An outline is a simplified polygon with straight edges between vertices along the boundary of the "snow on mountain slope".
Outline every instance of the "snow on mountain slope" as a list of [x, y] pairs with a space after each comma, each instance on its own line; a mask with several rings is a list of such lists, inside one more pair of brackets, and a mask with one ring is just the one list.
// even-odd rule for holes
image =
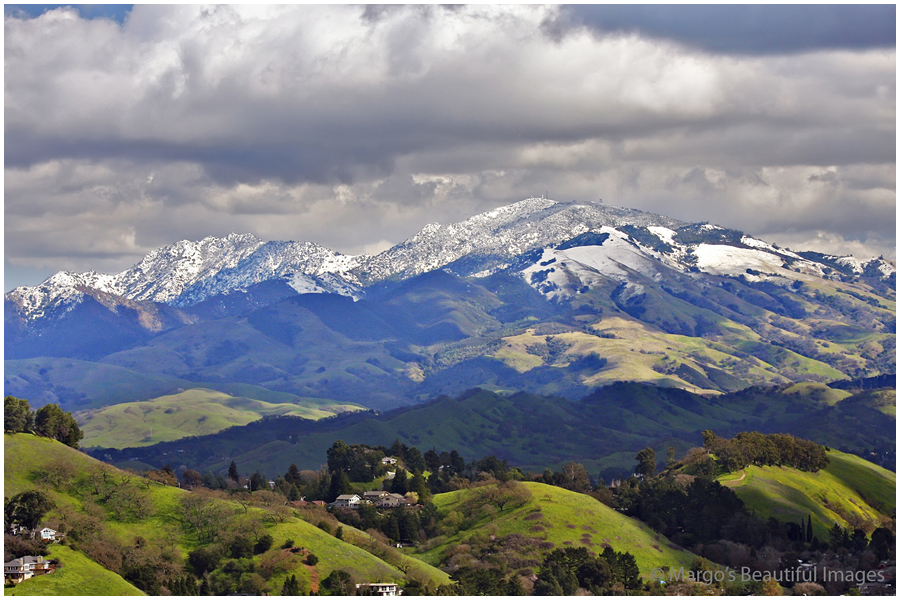
[[20, 312], [29, 320], [44, 316], [46, 310], [67, 303], [76, 303], [80, 301], [78, 287], [87, 287], [130, 299], [169, 303], [195, 282], [214, 275], [223, 269], [236, 265], [242, 258], [255, 250], [263, 242], [251, 234], [232, 234], [224, 238], [207, 237], [199, 242], [183, 241], [151, 252], [131, 269], [115, 275], [98, 274], [92, 271], [80, 274], [64, 272], [57, 273], [36, 287], [19, 287], [7, 294], [6, 298], [19, 308]]
[[784, 261], [775, 254], [761, 250], [723, 245], [705, 244], [699, 244], [694, 250], [697, 260], [697, 266], [701, 271], [717, 275], [725, 275], [736, 276], [746, 273], [748, 268], [762, 272], [775, 274], [781, 272]]
[[338, 293], [343, 295], [358, 296], [359, 287], [353, 281], [349, 271], [367, 257], [346, 256], [310, 242], [266, 242], [234, 265], [221, 270], [212, 276], [197, 282], [170, 303], [176, 306], [189, 306], [216, 295], [239, 289], [243, 289], [266, 280], [284, 278], [300, 293]]
[[[242, 290], [265, 281], [282, 279], [300, 293], [334, 293], [360, 298], [362, 287], [387, 279], [402, 279], [444, 267], [459, 275], [486, 276], [510, 266], [524, 254], [535, 249], [551, 249], [581, 234], [599, 232], [609, 236], [604, 243], [560, 250], [546, 250], [538, 263], [554, 260], [570, 264], [571, 279], [589, 282], [600, 276], [627, 279], [623, 273], [632, 272], [648, 274], [667, 267], [683, 272], [701, 271], [712, 274], [736, 276], [752, 271], [790, 276], [791, 270], [821, 277], [867, 276], [888, 279], [894, 275], [894, 266], [880, 259], [865, 262], [849, 257], [790, 252], [732, 230], [708, 224], [689, 224], [656, 214], [602, 204], [557, 202], [543, 198], [529, 198], [449, 225], [429, 224], [409, 239], [377, 255], [347, 256], [310, 242], [263, 242], [251, 234], [232, 234], [224, 238], [208, 237], [198, 242], [182, 241], [152, 252], [130, 269], [115, 275], [59, 272], [37, 287], [21, 287], [5, 295], [23, 319], [32, 320], [53, 314], [59, 315], [82, 300], [80, 289], [91, 288], [133, 300], [147, 300], [184, 308], [218, 295]], [[529, 266], [524, 273], [527, 279], [547, 270], [544, 288], [553, 283], [562, 284], [562, 271]]]
[[468, 275], [478, 272], [483, 276], [508, 266], [503, 262], [534, 248], [553, 246], [584, 232], [625, 225], [675, 227], [685, 224], [674, 219], [641, 211], [600, 204], [581, 204], [557, 202], [542, 198], [531, 198], [480, 214], [459, 223], [448, 225], [430, 224], [412, 238], [370, 259], [357, 269], [364, 283], [397, 276], [406, 277], [426, 272], [447, 265], [470, 255], [494, 258], [483, 265], [486, 269], [464, 270], [459, 274]]
[[608, 236], [600, 245], [585, 245], [562, 249], [546, 248], [537, 262], [520, 271], [530, 285], [551, 299], [559, 297], [570, 297], [583, 290], [585, 286], [592, 287], [605, 279], [611, 279], [627, 283], [634, 272], [658, 280], [663, 264], [646, 249], [628, 239], [628, 235], [611, 227], [602, 227], [599, 232]]
[[191, 285], [237, 264], [241, 259], [254, 251], [263, 243], [252, 234], [231, 234], [225, 238], [208, 237], [198, 242], [182, 241], [168, 247], [152, 252], [134, 267], [118, 276], [119, 282], [117, 289], [103, 290], [133, 299], [169, 303], [180, 295]]

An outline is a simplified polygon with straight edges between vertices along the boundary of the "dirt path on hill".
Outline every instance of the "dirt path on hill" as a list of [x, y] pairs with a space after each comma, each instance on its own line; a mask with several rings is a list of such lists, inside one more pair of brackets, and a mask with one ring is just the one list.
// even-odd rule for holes
[[746, 473], [742, 468], [741, 472], [741, 476], [736, 480], [726, 481], [722, 483], [726, 487], [735, 487], [746, 478]]
[[316, 566], [312, 566], [304, 564], [303, 566], [307, 569], [310, 575], [310, 594], [314, 594], [318, 593], [319, 589], [319, 575]]

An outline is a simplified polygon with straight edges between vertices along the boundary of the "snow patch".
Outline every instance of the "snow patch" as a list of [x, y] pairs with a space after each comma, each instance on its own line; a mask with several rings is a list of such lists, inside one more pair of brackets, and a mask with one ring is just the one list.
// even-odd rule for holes
[[705, 272], [717, 275], [726, 275], [737, 276], [746, 273], [747, 268], [772, 274], [781, 272], [784, 263], [781, 258], [771, 253], [759, 250], [722, 245], [700, 244], [695, 248], [694, 252], [697, 258], [697, 267]]
[[675, 244], [674, 237], [677, 233], [673, 230], [665, 227], [657, 226], [650, 226], [646, 228], [652, 233], [658, 237], [662, 241], [671, 245]]

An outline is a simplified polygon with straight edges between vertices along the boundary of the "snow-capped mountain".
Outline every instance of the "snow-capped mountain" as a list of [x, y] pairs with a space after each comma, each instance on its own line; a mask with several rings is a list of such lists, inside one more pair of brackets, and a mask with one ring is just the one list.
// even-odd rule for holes
[[252, 285], [273, 279], [282, 279], [299, 293], [336, 293], [349, 296], [357, 296], [360, 288], [350, 271], [367, 257], [347, 256], [310, 242], [269, 242], [261, 245], [232, 266], [222, 269], [213, 275], [195, 282], [170, 303], [176, 306], [190, 306], [213, 296], [236, 290], [245, 289]]
[[59, 272], [35, 287], [22, 286], [6, 294], [6, 300], [12, 303], [27, 321], [42, 317], [51, 310], [70, 309], [84, 298], [80, 288], [90, 288], [129, 299], [173, 304], [187, 288], [236, 264], [264, 243], [251, 234], [232, 234], [224, 238], [208, 237], [198, 242], [184, 241], [153, 251], [132, 268], [115, 275], [101, 274], [91, 271], [84, 273]]
[[118, 274], [58, 273], [34, 288], [18, 288], [5, 296], [6, 393], [83, 407], [98, 396], [117, 402], [199, 386], [241, 386], [242, 392], [268, 399], [270, 393], [362, 403], [381, 409], [484, 385], [578, 398], [589, 388], [624, 379], [717, 393], [757, 385], [853, 378], [895, 372], [895, 269], [889, 262], [783, 249], [735, 230], [599, 204], [579, 204], [532, 198], [448, 225], [431, 224], [404, 242], [376, 256], [346, 256], [310, 242], [264, 242], [249, 234], [182, 242], [152, 252], [131, 269]]
[[[633, 271], [657, 278], [661, 269], [717, 275], [756, 277], [808, 275], [833, 278], [866, 276], [887, 279], [894, 276], [894, 266], [881, 259], [870, 261], [813, 253], [795, 254], [732, 230], [706, 224], [690, 224], [652, 213], [594, 203], [564, 203], [542, 198], [531, 198], [448, 225], [429, 224], [411, 238], [375, 256], [347, 256], [310, 242], [264, 242], [250, 234], [232, 234], [224, 238], [208, 237], [198, 242], [182, 241], [150, 253], [133, 268], [118, 274], [59, 272], [36, 287], [19, 287], [5, 296], [24, 321], [63, 315], [83, 300], [86, 287], [132, 300], [156, 302], [183, 308], [269, 281], [281, 281], [300, 293], [335, 293], [359, 299], [367, 285], [388, 279], [400, 280], [443, 267], [461, 276], [486, 276], [510, 267], [531, 250], [542, 249], [539, 259], [519, 271], [536, 287], [552, 296], [563, 293], [562, 277], [580, 282], [579, 289], [599, 277], [625, 280]], [[606, 242], [564, 250], [555, 248], [568, 240], [591, 232], [605, 237]], [[539, 267], [556, 261], [558, 266]]]
[[390, 278], [403, 278], [422, 273], [465, 259], [467, 263], [451, 270], [462, 275], [486, 275], [505, 267], [512, 258], [534, 248], [552, 246], [588, 231], [624, 225], [677, 227], [687, 224], [670, 218], [637, 210], [592, 203], [583, 204], [558, 202], [542, 198], [531, 198], [474, 216], [462, 222], [448, 225], [430, 224], [410, 239], [366, 260], [355, 270], [361, 280], [370, 282]]

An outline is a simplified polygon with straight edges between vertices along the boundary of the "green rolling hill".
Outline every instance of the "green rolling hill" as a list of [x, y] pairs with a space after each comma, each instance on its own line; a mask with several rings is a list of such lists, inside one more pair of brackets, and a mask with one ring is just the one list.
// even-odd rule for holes
[[[788, 433], [832, 446], [859, 452], [877, 445], [894, 448], [895, 419], [886, 413], [893, 404], [893, 390], [865, 391], [848, 396], [845, 391], [790, 387], [751, 388], [727, 394], [707, 396], [646, 384], [616, 383], [597, 390], [579, 402], [525, 393], [505, 394], [475, 389], [456, 398], [442, 397], [428, 403], [379, 415], [361, 412], [315, 422], [288, 417], [272, 418], [208, 436], [122, 450], [98, 450], [98, 457], [108, 454], [117, 465], [134, 460], [160, 467], [176, 459], [201, 471], [226, 469], [233, 458], [243, 472], [284, 473], [292, 462], [303, 468], [318, 469], [328, 448], [337, 438], [346, 442], [388, 446], [396, 439], [421, 449], [456, 450], [469, 460], [493, 454], [523, 468], [539, 472], [546, 468], [558, 469], [568, 461], [582, 462], [592, 476], [619, 477], [634, 465], [635, 452], [650, 445], [662, 457], [670, 445], [680, 454], [699, 443], [699, 432], [707, 428], [727, 436], [746, 430]], [[847, 396], [835, 404], [835, 397]]]
[[51, 574], [32, 578], [4, 591], [4, 595], [13, 596], [142, 596], [146, 594], [114, 572], [108, 570], [91, 560], [82, 553], [60, 544], [52, 545], [45, 557], [59, 560], [61, 567]]
[[587, 495], [540, 483], [526, 482], [521, 484], [531, 493], [530, 499], [522, 505], [466, 520], [472, 499], [478, 492], [478, 488], [463, 490], [436, 495], [433, 500], [442, 518], [441, 524], [447, 529], [441, 543], [429, 548], [418, 556], [432, 564], [442, 564], [448, 556], [457, 553], [460, 545], [471, 546], [479, 544], [479, 538], [492, 535], [498, 538], [515, 535], [525, 538], [536, 538], [543, 543], [535, 557], [544, 554], [554, 548], [577, 547], [582, 546], [595, 553], [601, 552], [606, 544], [618, 551], [627, 551], [633, 554], [645, 579], [653, 568], [662, 566], [688, 569], [697, 556], [676, 546], [641, 522], [622, 514]]
[[738, 473], [732, 473], [719, 479], [723, 484], [733, 489], [749, 508], [762, 516], [797, 523], [811, 515], [815, 534], [821, 540], [828, 540], [828, 531], [836, 522], [840, 527], [853, 529], [859, 527], [870, 531], [896, 515], [896, 474], [856, 456], [833, 450], [826, 453], [830, 460], [829, 466], [817, 473], [806, 472], [791, 468], [772, 466], [751, 466]]
[[[56, 507], [46, 515], [44, 521], [57, 529], [67, 529], [70, 542], [90, 556], [108, 557], [109, 565], [118, 564], [108, 551], [98, 551], [99, 547], [125, 550], [135, 547], [135, 539], [142, 538], [141, 547], [154, 547], [171, 556], [178, 569], [185, 567], [188, 553], [214, 543], [209, 539], [201, 539], [199, 531], [185, 526], [186, 515], [181, 507], [187, 499], [206, 502], [210, 497], [130, 475], [55, 441], [29, 434], [4, 434], [4, 492], [7, 498], [30, 489], [43, 490], [53, 501]], [[345, 570], [358, 581], [406, 581], [408, 577], [398, 566], [421, 577], [435, 587], [448, 582], [447, 575], [412, 557], [406, 557], [396, 566], [347, 541], [342, 541], [288, 512], [274, 517], [274, 505], [266, 505], [267, 499], [240, 505], [226, 496], [201, 505], [218, 515], [221, 520], [214, 534], [220, 538], [256, 530], [257, 535], [268, 534], [276, 541], [273, 549], [251, 560], [262, 570], [266, 561], [277, 562], [281, 544], [288, 538], [320, 558], [314, 569], [317, 580], [323, 580], [334, 570]], [[116, 588], [116, 596], [129, 593], [125, 588], [118, 587], [121, 577], [101, 565], [93, 565], [93, 583], [83, 585], [83, 595], [103, 595]], [[63, 568], [56, 577], [40, 576], [19, 592], [37, 595], [53, 595], [78, 582]], [[268, 583], [278, 586], [291, 573], [303, 581], [310, 582], [311, 570], [295, 560], [283, 563], [289, 566], [272, 576]], [[72, 549], [53, 545], [73, 566], [93, 562]], [[365, 546], [367, 534], [346, 527], [345, 539]], [[121, 505], [126, 497], [133, 503], [140, 497], [142, 508], [123, 510]]]
[[347, 411], [360, 410], [359, 406], [327, 401], [306, 401], [299, 403], [272, 403], [245, 397], [235, 397], [218, 391], [201, 388], [195, 388], [174, 394], [137, 402], [117, 404], [102, 409], [77, 412], [75, 416], [85, 435], [81, 445], [87, 447], [94, 446], [118, 448], [147, 445], [192, 436], [208, 435], [236, 425], [244, 425], [267, 416], [292, 415], [314, 420]]

